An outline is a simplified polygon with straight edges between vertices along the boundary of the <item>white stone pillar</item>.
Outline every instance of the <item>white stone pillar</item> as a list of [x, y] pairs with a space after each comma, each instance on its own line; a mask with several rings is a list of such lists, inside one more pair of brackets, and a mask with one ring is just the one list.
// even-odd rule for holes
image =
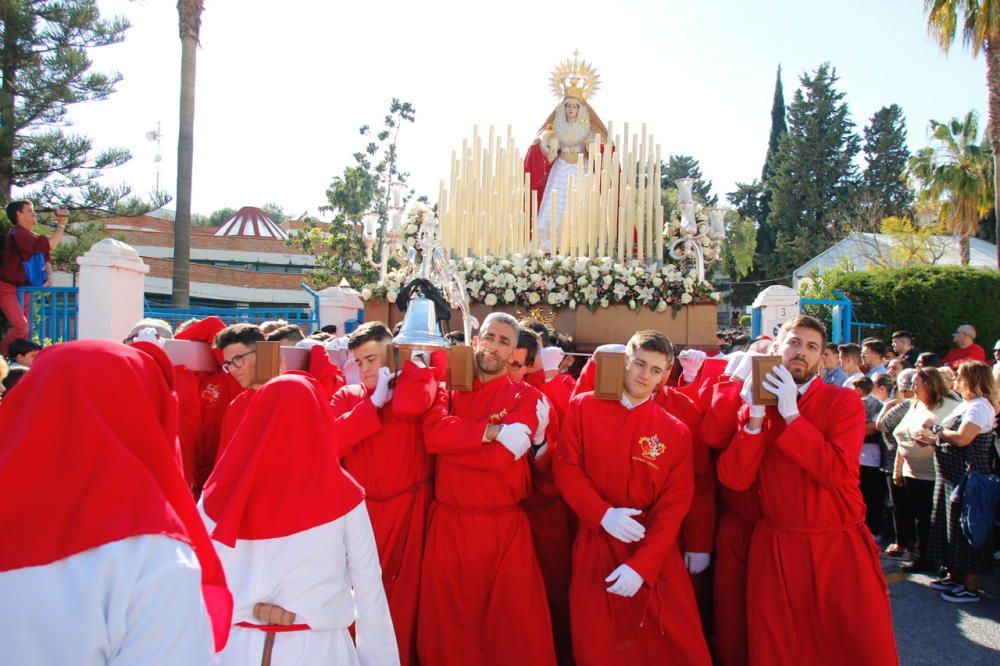
[[346, 335], [345, 322], [350, 319], [356, 319], [358, 310], [365, 306], [357, 291], [349, 287], [339, 287], [329, 287], [318, 292], [319, 296], [319, 322], [321, 327], [333, 324], [337, 326], [337, 337]]
[[144, 314], [144, 278], [151, 268], [143, 262], [134, 248], [118, 240], [107, 238], [94, 244], [89, 251], [76, 260], [80, 267], [78, 306], [78, 339], [108, 339], [121, 341]]

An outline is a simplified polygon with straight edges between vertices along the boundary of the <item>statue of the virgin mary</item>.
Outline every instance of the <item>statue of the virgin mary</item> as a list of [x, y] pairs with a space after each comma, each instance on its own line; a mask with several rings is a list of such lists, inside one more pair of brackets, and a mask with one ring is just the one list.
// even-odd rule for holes
[[539, 203], [534, 237], [543, 251], [548, 252], [555, 225], [555, 237], [559, 238], [559, 226], [567, 206], [567, 191], [570, 177], [578, 173], [578, 155], [583, 155], [583, 170], [587, 168], [588, 150], [595, 139], [602, 144], [607, 136], [607, 129], [587, 101], [596, 92], [600, 81], [596, 70], [589, 64], [579, 60], [579, 54], [575, 53], [573, 58], [558, 65], [552, 73], [552, 89], [560, 101], [543, 125], [525, 157], [525, 172], [531, 174], [531, 188]]

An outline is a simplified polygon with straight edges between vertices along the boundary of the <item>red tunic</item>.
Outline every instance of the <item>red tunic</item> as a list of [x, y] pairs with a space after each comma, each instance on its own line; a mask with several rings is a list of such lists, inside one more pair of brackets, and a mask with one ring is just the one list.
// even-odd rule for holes
[[[722, 666], [745, 666], [748, 658], [746, 622], [746, 588], [747, 562], [750, 540], [760, 516], [760, 505], [756, 482], [748, 490], [733, 490], [719, 484], [719, 519], [715, 542], [715, 558], [713, 576], [713, 649], [716, 662]], [[738, 427], [737, 415], [743, 403], [739, 395], [743, 383], [723, 378], [703, 398], [708, 405], [699, 430], [699, 438], [714, 449], [721, 449], [729, 445]]]
[[569, 588], [571, 573], [571, 555], [572, 535], [569, 510], [555, 485], [553, 477], [552, 462], [557, 451], [561, 416], [548, 398], [529, 388], [536, 399], [547, 399], [550, 406], [549, 422], [546, 431], [547, 451], [539, 458], [532, 459], [532, 471], [533, 487], [529, 496], [522, 501], [521, 505], [529, 519], [535, 550], [545, 583], [553, 630], [557, 661], [561, 665], [572, 665], [572, 650], [569, 619]]
[[195, 492], [196, 496], [200, 495], [202, 487], [211, 473], [217, 458], [225, 415], [230, 405], [244, 390], [231, 376], [221, 370], [205, 374], [201, 379], [199, 395], [201, 400], [202, 420], [202, 429], [197, 449], [196, 485]]
[[692, 456], [695, 479], [695, 490], [691, 506], [683, 522], [680, 537], [681, 552], [712, 553], [714, 544], [715, 524], [716, 513], [714, 472], [708, 450], [704, 443], [697, 437], [702, 419], [701, 411], [695, 402], [681, 390], [673, 387], [665, 387], [656, 394], [656, 402], [670, 414], [686, 425], [692, 434]]
[[[419, 368], [408, 361], [396, 385], [393, 398], [379, 412], [380, 430], [369, 437], [356, 437], [360, 429], [353, 427], [337, 428], [345, 436], [338, 438], [344, 467], [365, 489], [365, 497], [379, 555], [383, 581], [403, 666], [416, 665], [416, 629], [420, 574], [428, 509], [431, 501], [432, 461], [423, 444], [423, 420], [439, 391], [433, 368]], [[348, 417], [352, 410], [368, 399], [371, 392], [362, 385], [348, 385], [336, 392], [331, 403], [335, 418]]]
[[862, 664], [874, 666], [898, 664], [887, 588], [876, 548], [864, 523], [865, 505], [859, 487], [859, 456], [864, 436], [865, 411], [856, 392], [814, 380], [798, 402], [800, 416], [788, 426], [773, 407], [769, 408], [761, 434], [748, 434], [741, 428], [718, 461], [719, 481], [733, 489], [748, 489], [759, 475], [762, 517], [751, 539], [748, 573], [747, 606], [755, 611], [748, 616], [749, 663], [773, 666], [800, 664]]
[[189, 488], [195, 488], [197, 484], [197, 451], [202, 429], [202, 422], [201, 403], [199, 395], [199, 381], [196, 374], [183, 365], [178, 365], [174, 367], [175, 379], [175, 388], [178, 396], [179, 420], [178, 441], [183, 473]]
[[[556, 482], [568, 504], [580, 518], [580, 527], [573, 550], [573, 571], [570, 591], [574, 653], [578, 666], [710, 663], [693, 592], [677, 543], [681, 521], [689, 508], [694, 488], [690, 431], [651, 400], [631, 410], [616, 401], [598, 400], [589, 392], [572, 399], [555, 464]], [[608, 535], [599, 524], [603, 516], [611, 507], [630, 507], [644, 511], [635, 518], [646, 526], [646, 535], [639, 543], [627, 544]], [[619, 564], [627, 564], [645, 580], [637, 595], [627, 598], [608, 593], [605, 579]]]
[[985, 351], [980, 345], [974, 343], [965, 348], [951, 348], [941, 363], [956, 370], [961, 363], [969, 360], [973, 360], [988, 363]]
[[418, 651], [422, 663], [434, 666], [507, 666], [514, 664], [553, 666], [555, 659], [545, 587], [533, 547], [528, 520], [518, 503], [530, 493], [531, 477], [527, 456], [517, 460], [498, 442], [482, 443], [482, 437], [489, 424], [525, 423], [532, 431], [537, 426], [536, 401], [521, 384], [513, 384], [506, 375], [482, 384], [476, 380], [473, 392], [450, 392], [450, 411], [443, 400], [431, 408], [436, 418], [425, 427], [426, 450], [436, 455], [435, 501], [431, 508], [423, 565], [419, 608]]

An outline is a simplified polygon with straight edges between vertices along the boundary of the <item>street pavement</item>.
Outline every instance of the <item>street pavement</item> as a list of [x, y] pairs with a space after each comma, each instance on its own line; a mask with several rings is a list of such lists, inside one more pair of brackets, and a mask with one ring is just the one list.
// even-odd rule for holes
[[1000, 666], [1000, 573], [996, 572], [992, 575], [981, 579], [982, 599], [979, 603], [963, 604], [951, 604], [941, 600], [938, 593], [927, 586], [933, 577], [921, 574], [910, 575], [901, 572], [898, 561], [882, 558], [882, 564], [889, 586], [897, 645], [902, 666]]

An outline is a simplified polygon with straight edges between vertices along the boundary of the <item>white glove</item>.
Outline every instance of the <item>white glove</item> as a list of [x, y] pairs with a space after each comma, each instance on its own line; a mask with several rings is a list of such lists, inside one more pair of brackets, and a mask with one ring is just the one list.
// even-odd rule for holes
[[383, 367], [379, 369], [377, 382], [376, 386], [371, 395], [371, 401], [375, 407], [382, 408], [393, 396], [394, 391], [390, 386], [391, 379], [395, 377], [395, 374], [390, 372], [389, 368]]
[[531, 432], [528, 426], [520, 423], [506, 424], [501, 428], [496, 440], [511, 452], [516, 460], [521, 458], [529, 449], [531, 445]]
[[684, 552], [684, 560], [685, 566], [690, 574], [699, 574], [708, 568], [712, 556], [708, 553]]
[[745, 352], [730, 374], [732, 379], [742, 381], [746, 380], [750, 376], [752, 369], [752, 357], [761, 355], [757, 352]]
[[546, 429], [549, 422], [550, 409], [547, 398], [541, 396], [537, 403], [536, 410], [536, 414], [538, 421], [538, 426], [534, 434], [533, 441], [535, 446], [540, 446], [545, 439]]
[[607, 588], [607, 592], [625, 597], [631, 597], [635, 595], [641, 587], [644, 581], [640, 575], [633, 569], [627, 565], [623, 564], [617, 567], [605, 580], [605, 582], [614, 584]]
[[797, 402], [798, 394], [798, 387], [789, 370], [782, 365], [777, 365], [763, 378], [762, 385], [764, 389], [777, 396], [778, 400], [778, 410], [782, 417], [787, 419], [798, 415]]
[[146, 327], [141, 330], [133, 339], [134, 342], [149, 342], [163, 348], [165, 344], [162, 338], [158, 334], [155, 328], [151, 327]]
[[642, 511], [634, 508], [609, 508], [601, 520], [601, 527], [610, 535], [626, 543], [639, 542], [645, 536], [645, 527], [631, 517], [642, 513]]
[[737, 351], [727, 355], [727, 364], [724, 370], [724, 374], [728, 376], [733, 377], [735, 370], [739, 365], [746, 353], [742, 351]]
[[766, 413], [765, 406], [753, 403], [753, 377], [749, 376], [743, 382], [743, 386], [740, 392], [740, 396], [744, 402], [749, 406], [750, 414], [750, 418], [763, 418]]
[[685, 349], [678, 355], [678, 359], [682, 367], [683, 371], [682, 375], [685, 382], [690, 383], [694, 381], [707, 356], [704, 351], [692, 349]]

